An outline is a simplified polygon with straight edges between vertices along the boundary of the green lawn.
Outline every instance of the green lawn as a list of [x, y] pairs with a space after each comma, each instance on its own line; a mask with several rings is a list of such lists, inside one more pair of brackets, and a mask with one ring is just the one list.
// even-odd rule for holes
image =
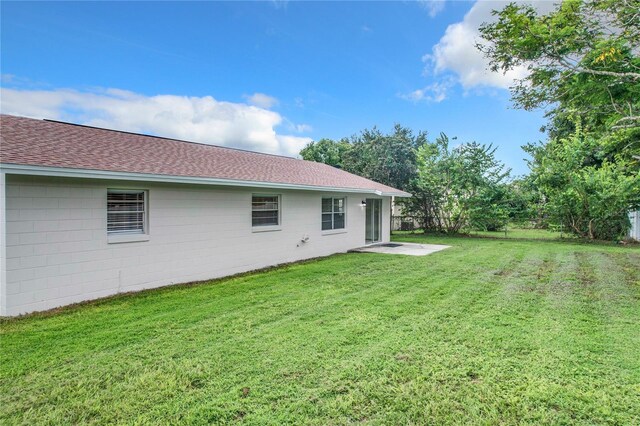
[[365, 254], [346, 254], [205, 285], [172, 288], [122, 297], [44, 315], [1, 322], [0, 424], [75, 424], [79, 423], [198, 424], [243, 422], [249, 424], [540, 424], [640, 424], [640, 250], [636, 248], [549, 241], [502, 240], [475, 238], [429, 238], [404, 234], [400, 240], [450, 244], [453, 248], [424, 257]]
[[570, 234], [554, 231], [542, 229], [531, 229], [513, 228], [509, 227], [506, 232], [504, 231], [471, 231], [471, 235], [476, 236], [497, 238], [518, 239], [572, 239], [576, 238]]
[[[552, 240], [554, 239], [573, 240], [577, 239], [573, 235], [568, 233], [543, 229], [508, 227], [506, 232], [504, 231], [479, 231], [475, 230], [469, 231], [469, 236], [476, 237], [484, 237], [502, 239], [521, 239]], [[422, 234], [422, 230], [418, 230], [414, 231], [394, 231], [395, 236]]]

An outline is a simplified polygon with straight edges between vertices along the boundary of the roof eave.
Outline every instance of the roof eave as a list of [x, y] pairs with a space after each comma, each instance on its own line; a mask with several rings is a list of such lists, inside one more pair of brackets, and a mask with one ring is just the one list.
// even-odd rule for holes
[[97, 170], [91, 169], [68, 168], [18, 164], [0, 163], [0, 169], [3, 173], [43, 176], [99, 179], [122, 180], [190, 184], [201, 184], [240, 187], [251, 187], [277, 189], [306, 190], [315, 191], [358, 193], [373, 194], [381, 196], [410, 196], [410, 194], [401, 191], [395, 192], [385, 192], [373, 189], [357, 188], [335, 187], [255, 181], [214, 178], [181, 176]]
[[407, 192], [401, 191], [398, 190], [398, 191], [381, 192], [379, 195], [385, 196], [389, 196], [405, 198], [406, 197], [408, 198], [413, 196], [412, 194]]

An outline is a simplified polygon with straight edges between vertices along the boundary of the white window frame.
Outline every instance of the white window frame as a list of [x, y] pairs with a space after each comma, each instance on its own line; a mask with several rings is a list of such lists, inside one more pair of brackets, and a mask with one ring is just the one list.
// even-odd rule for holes
[[[278, 231], [282, 229], [282, 194], [266, 193], [253, 193], [251, 196], [251, 201], [250, 218], [251, 222], [252, 232], [259, 232]], [[277, 203], [277, 221], [278, 221], [277, 225], [253, 225], [253, 211], [254, 213], [253, 205], [255, 197], [277, 197]], [[275, 211], [273, 210], [255, 210], [258, 211]]]
[[[320, 215], [321, 219], [320, 228], [323, 235], [338, 234], [347, 232], [347, 220], [348, 200], [346, 196], [322, 196], [320, 205], [321, 213]], [[331, 199], [332, 212], [330, 212], [332, 221], [332, 228], [323, 230], [322, 227], [322, 214], [329, 214], [329, 212], [324, 212], [322, 209], [322, 202], [326, 199]], [[342, 199], [344, 208], [342, 214], [344, 214], [344, 227], [340, 228], [336, 228], [334, 223], [335, 219], [335, 214], [341, 213], [334, 211], [335, 207], [335, 200]]]
[[[108, 243], [118, 243], [144, 241], [149, 241], [149, 197], [148, 190], [142, 189], [132, 189], [108, 188], [106, 192], [107, 202], [106, 210], [107, 216], [107, 233]], [[114, 193], [123, 194], [143, 194], [143, 218], [142, 231], [109, 231], [108, 228], [109, 203], [108, 199], [109, 195]]]

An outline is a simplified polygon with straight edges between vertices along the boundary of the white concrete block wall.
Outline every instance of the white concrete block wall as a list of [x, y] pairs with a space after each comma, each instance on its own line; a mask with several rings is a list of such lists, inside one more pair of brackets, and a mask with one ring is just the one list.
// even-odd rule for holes
[[[259, 189], [167, 184], [6, 175], [6, 278], [3, 284], [2, 315], [10, 316], [47, 309], [124, 292], [225, 276], [277, 264], [342, 252], [364, 245], [364, 227], [365, 209], [360, 205], [364, 198], [375, 198], [369, 195]], [[106, 228], [106, 196], [108, 188], [148, 190], [149, 241], [109, 244]], [[281, 231], [255, 232], [251, 225], [251, 198], [254, 193], [281, 194]], [[323, 196], [347, 197], [347, 232], [331, 233], [321, 231], [321, 200]], [[390, 217], [390, 198], [383, 197], [382, 240], [389, 241]], [[310, 236], [307, 243], [300, 242], [304, 235]]]

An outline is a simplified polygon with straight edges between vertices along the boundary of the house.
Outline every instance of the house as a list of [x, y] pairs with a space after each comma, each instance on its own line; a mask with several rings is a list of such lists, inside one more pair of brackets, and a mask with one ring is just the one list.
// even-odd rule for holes
[[629, 218], [631, 223], [631, 227], [629, 231], [628, 237], [640, 242], [640, 210], [638, 211], [633, 211], [629, 213]]
[[0, 315], [9, 316], [39, 311], [120, 293], [226, 276], [278, 264], [333, 254], [369, 244], [390, 241], [390, 196], [409, 194], [326, 165], [291, 158], [47, 120], [1, 115], [0, 120], [0, 261]]
[[419, 220], [417, 216], [409, 215], [405, 214], [404, 206], [400, 203], [403, 199], [396, 197], [392, 197], [391, 202], [391, 213], [392, 217], [391, 224], [391, 231], [413, 231], [419, 229], [422, 225]]

